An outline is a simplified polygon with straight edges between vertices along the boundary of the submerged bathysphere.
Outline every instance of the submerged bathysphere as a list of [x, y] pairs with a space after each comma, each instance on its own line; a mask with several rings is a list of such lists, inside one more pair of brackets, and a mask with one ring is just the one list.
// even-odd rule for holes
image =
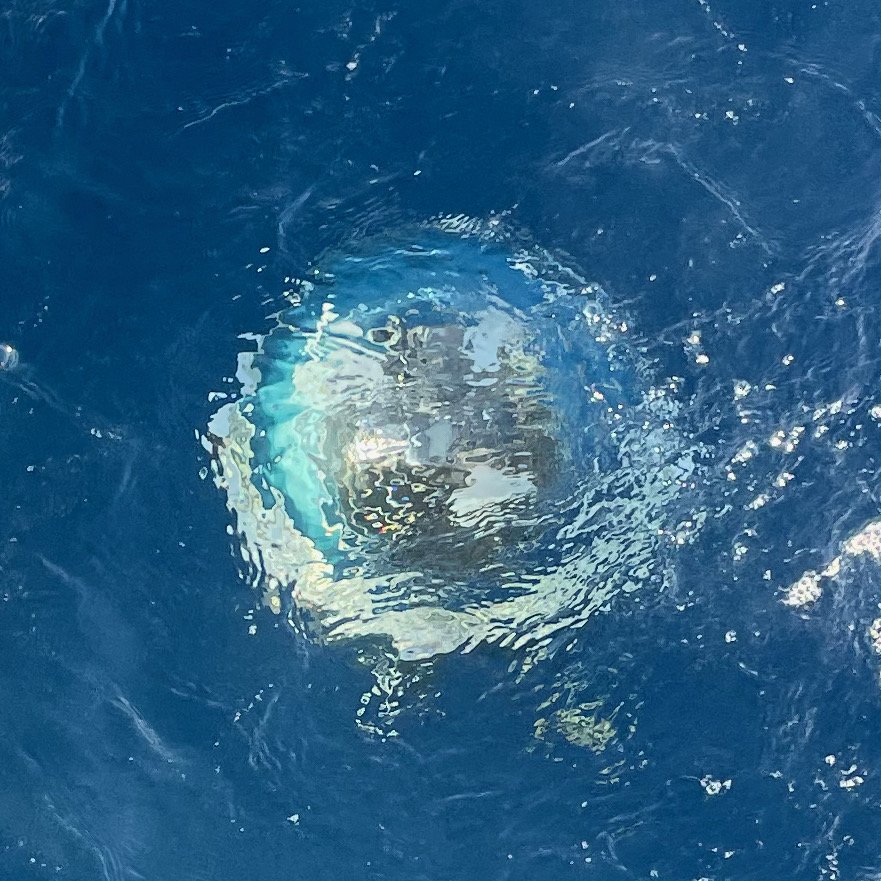
[[626, 326], [609, 318], [598, 289], [535, 248], [526, 248], [492, 228], [457, 219], [362, 243], [348, 254], [330, 254], [253, 351], [240, 356], [241, 395], [214, 415], [206, 440], [216, 453], [215, 474], [236, 520], [243, 555], [272, 609], [287, 612], [294, 626], [327, 639], [372, 637], [389, 643], [402, 660], [419, 660], [488, 642], [539, 649], [621, 593], [663, 576], [663, 548], [672, 533], [671, 505], [696, 469], [693, 452], [676, 429], [676, 408], [666, 389], [649, 388], [643, 367], [626, 344]]

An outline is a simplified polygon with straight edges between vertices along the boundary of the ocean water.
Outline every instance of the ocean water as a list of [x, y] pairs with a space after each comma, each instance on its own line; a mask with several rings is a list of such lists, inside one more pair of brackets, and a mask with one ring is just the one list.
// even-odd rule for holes
[[[881, 503], [876, 465], [881, 446], [879, 251], [881, 232], [881, 13], [869, 2], [659, 2], [218, 4], [15, 1], [0, 10], [0, 343], [0, 576], [0, 876], [4, 879], [528, 879], [876, 879], [881, 877]], [[552, 365], [565, 378], [595, 362], [603, 382], [581, 382], [585, 397], [610, 390], [579, 298], [612, 334], [602, 345], [633, 368], [621, 383], [630, 425], [665, 434], [644, 448], [614, 432], [567, 446], [568, 520], [590, 475], [610, 468], [599, 513], [568, 537], [565, 552], [590, 567], [556, 568], [556, 606], [522, 618], [516, 639], [493, 628], [451, 646], [430, 616], [408, 652], [399, 650], [408, 628], [366, 627], [356, 614], [343, 640], [303, 617], [303, 593], [252, 563], [253, 541], [223, 479], [222, 438], [208, 430], [221, 406], [248, 398], [243, 361], [297, 304], [323, 302], [322, 271], [349, 255], [420, 244], [425, 229], [444, 227], [463, 278], [473, 277], [465, 236], [476, 224], [542, 280], [562, 271], [557, 333], [547, 308], [525, 303], [517, 319], [524, 354], [568, 349]], [[446, 609], [484, 617], [486, 606], [448, 590]], [[532, 534], [527, 571], [553, 550], [546, 534]], [[577, 393], [553, 399], [573, 438]], [[633, 503], [633, 523], [602, 513], [624, 496]], [[672, 491], [664, 467], [689, 462]], [[404, 591], [392, 611], [418, 607]], [[445, 560], [465, 586], [455, 550]]]

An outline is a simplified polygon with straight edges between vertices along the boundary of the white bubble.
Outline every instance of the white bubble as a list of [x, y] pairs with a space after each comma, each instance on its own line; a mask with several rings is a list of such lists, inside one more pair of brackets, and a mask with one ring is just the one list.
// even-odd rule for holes
[[19, 355], [16, 349], [10, 344], [0, 344], [0, 370], [12, 370], [19, 364]]

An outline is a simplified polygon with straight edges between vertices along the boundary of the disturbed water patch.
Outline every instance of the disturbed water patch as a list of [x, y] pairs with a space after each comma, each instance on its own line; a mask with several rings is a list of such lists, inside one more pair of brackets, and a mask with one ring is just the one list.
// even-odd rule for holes
[[215, 412], [203, 442], [212, 453], [215, 482], [225, 493], [248, 577], [274, 612], [286, 614], [295, 630], [321, 640], [369, 640], [384, 646], [395, 661], [426, 661], [439, 655], [496, 643], [536, 658], [616, 597], [665, 578], [667, 547], [686, 540], [674, 504], [685, 489], [694, 488], [701, 455], [681, 428], [674, 382], [655, 387], [630, 341], [628, 324], [613, 317], [602, 290], [543, 251], [492, 225], [455, 217], [361, 242], [347, 253], [329, 253], [251, 350], [239, 355], [239, 394]]

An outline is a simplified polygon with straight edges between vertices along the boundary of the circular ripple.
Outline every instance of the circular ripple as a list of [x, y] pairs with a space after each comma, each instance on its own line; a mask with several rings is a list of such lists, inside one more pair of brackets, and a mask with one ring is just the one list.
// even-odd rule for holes
[[695, 456], [675, 427], [676, 409], [666, 390], [647, 387], [643, 369], [626, 342], [626, 326], [614, 323], [603, 309], [599, 290], [537, 249], [524, 249], [493, 227], [457, 220], [362, 243], [349, 254], [331, 254], [253, 351], [240, 356], [241, 395], [214, 415], [206, 438], [215, 454], [215, 476], [236, 519], [243, 558], [274, 611], [288, 610], [292, 624], [327, 639], [375, 637], [388, 640], [400, 659], [419, 660], [486, 642], [540, 648], [608, 603], [613, 596], [660, 577], [669, 506], [695, 471]]

